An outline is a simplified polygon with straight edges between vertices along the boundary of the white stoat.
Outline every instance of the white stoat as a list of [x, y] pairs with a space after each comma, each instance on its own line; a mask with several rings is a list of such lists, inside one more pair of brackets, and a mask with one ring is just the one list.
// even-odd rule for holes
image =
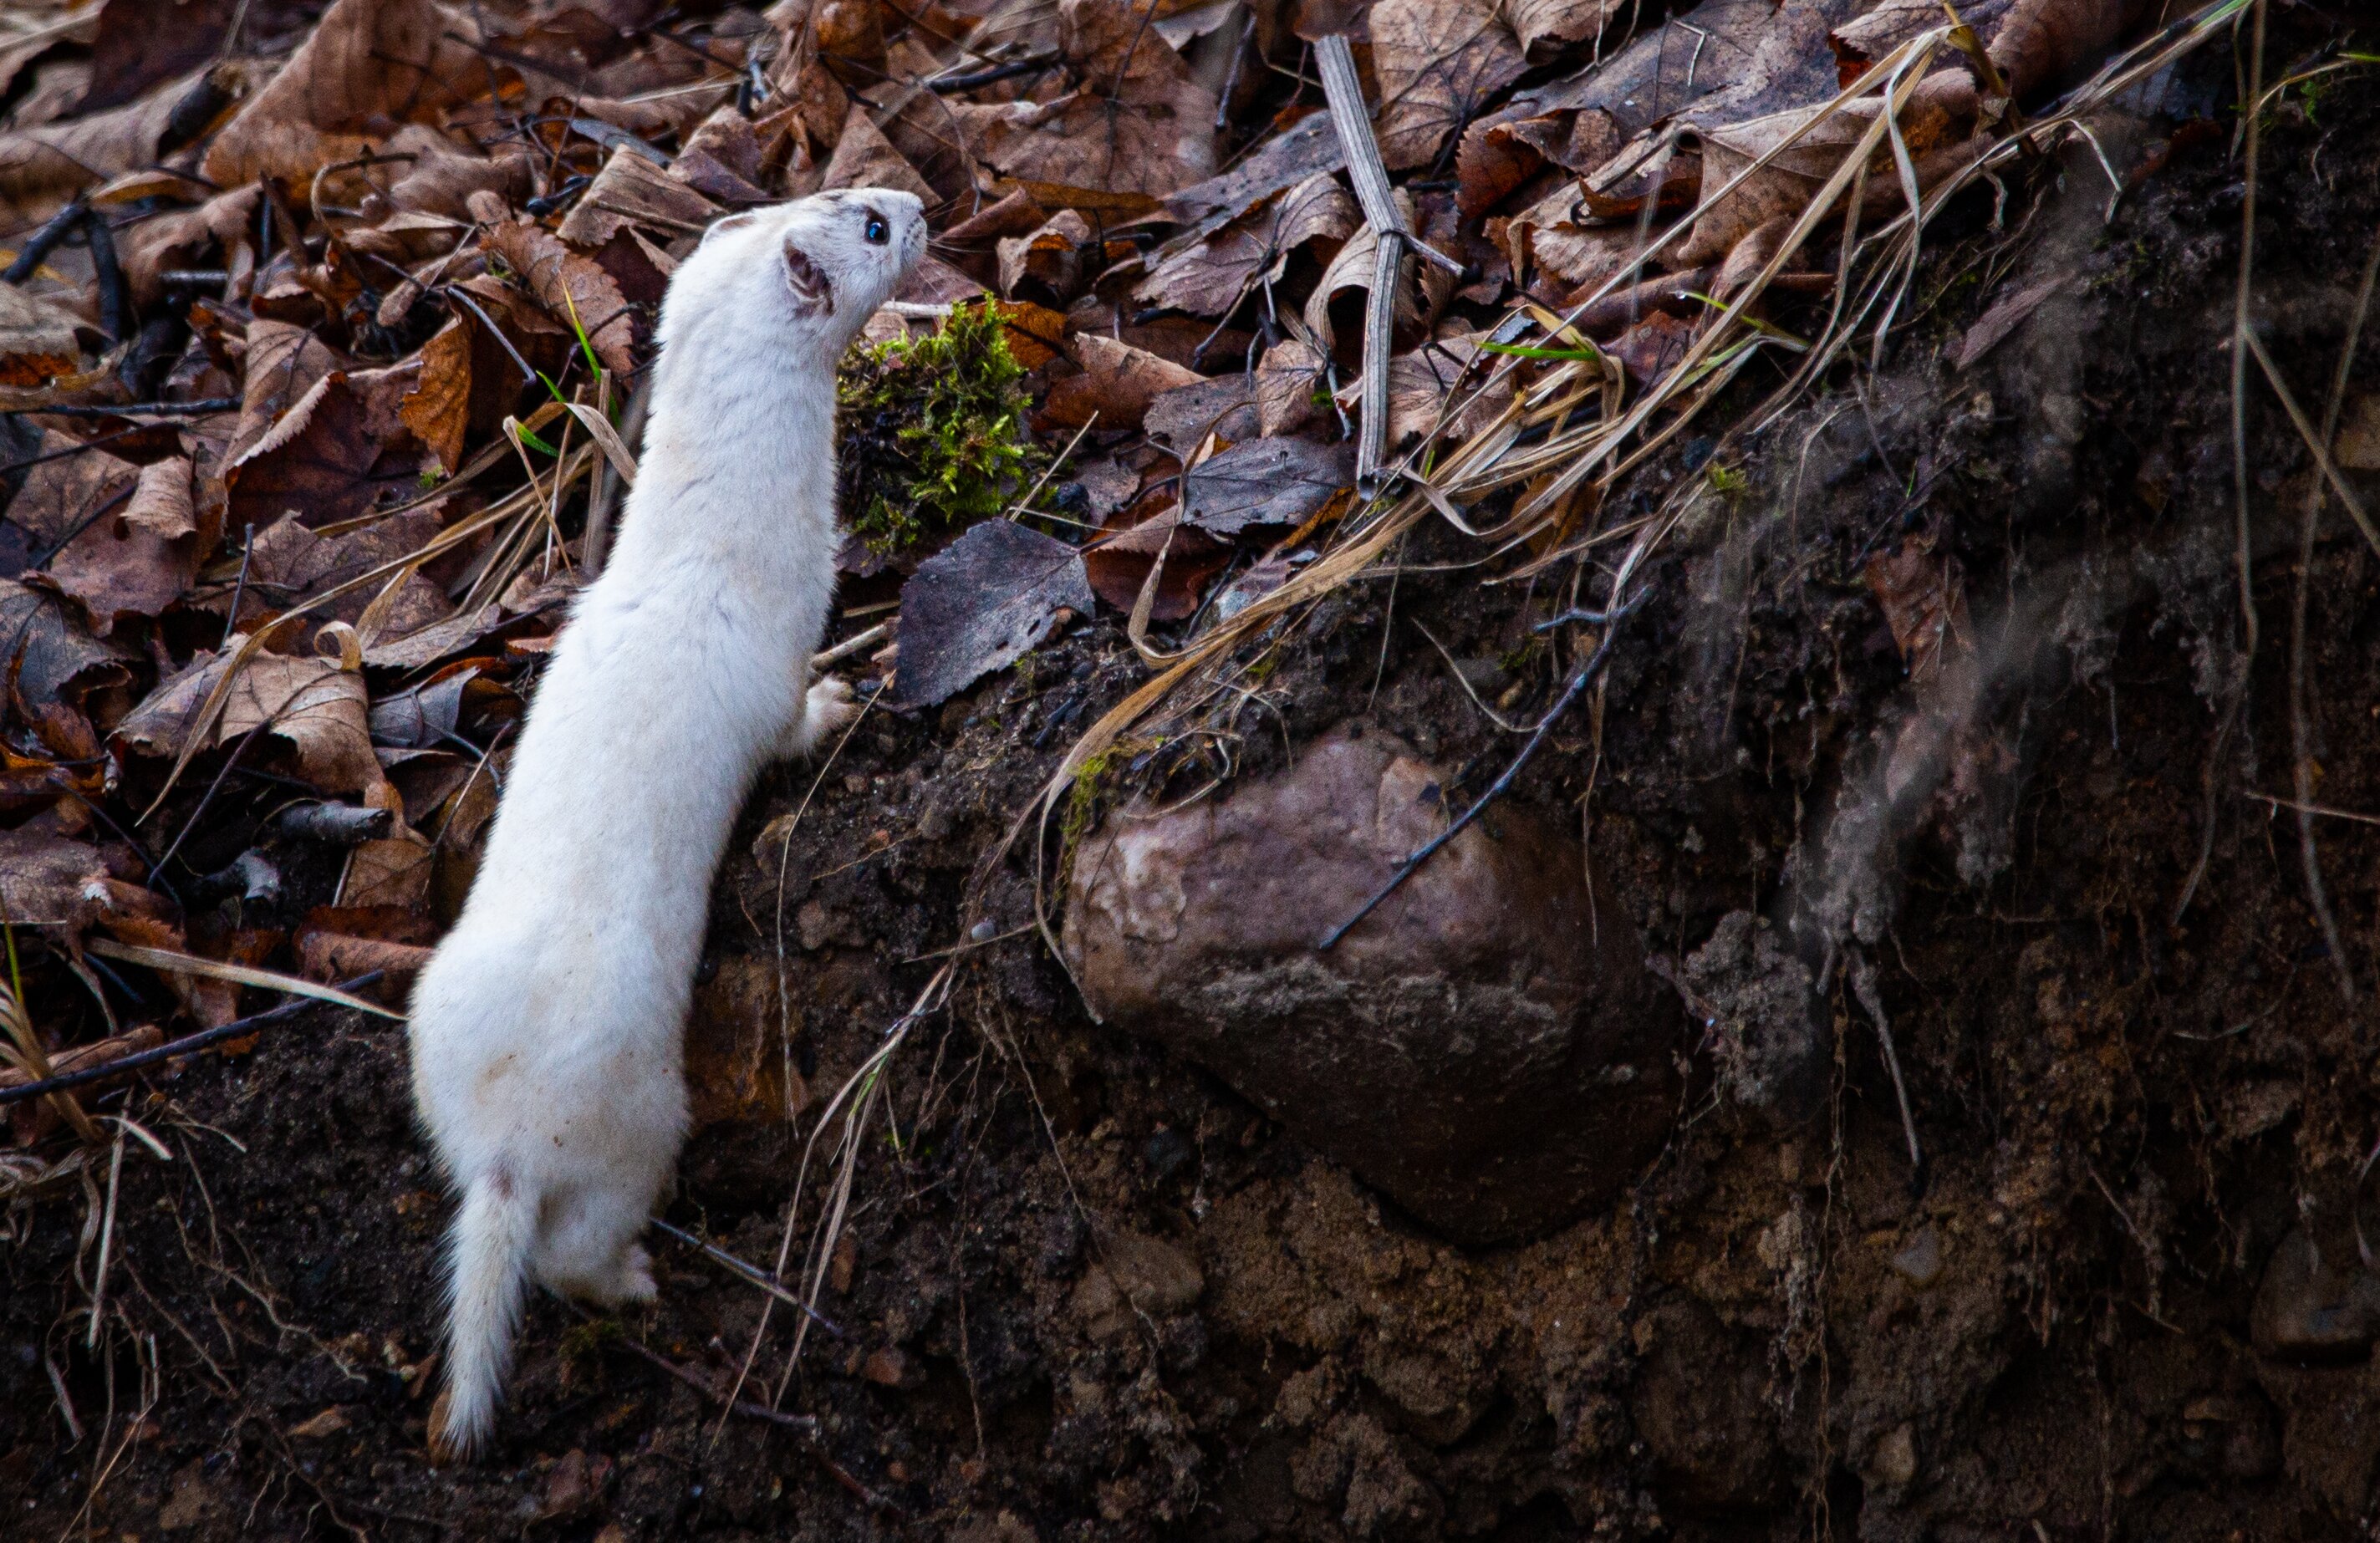
[[925, 249], [922, 204], [906, 191], [837, 190], [720, 220], [675, 272], [664, 299], [642, 462], [606, 570], [580, 599], [536, 693], [468, 905], [415, 987], [409, 1032], [416, 1107], [461, 1202], [452, 1231], [445, 1391], [431, 1436], [440, 1456], [466, 1456], [489, 1437], [528, 1284], [608, 1304], [655, 1295], [650, 1260], [638, 1240], [672, 1175], [688, 1123], [681, 1040], [717, 862], [756, 772], [774, 756], [807, 754], [856, 711], [841, 681], [808, 682], [836, 577], [835, 370], [839, 357]]

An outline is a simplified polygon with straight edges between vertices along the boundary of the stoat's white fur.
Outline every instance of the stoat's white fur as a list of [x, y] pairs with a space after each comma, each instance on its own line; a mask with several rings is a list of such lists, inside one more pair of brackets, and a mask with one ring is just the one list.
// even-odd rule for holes
[[608, 567], [580, 599], [535, 696], [468, 904], [415, 987], [410, 1031], [416, 1105], [461, 1203], [452, 1232], [446, 1390], [431, 1437], [442, 1455], [466, 1455], [489, 1436], [528, 1283], [607, 1304], [655, 1295], [650, 1260], [638, 1240], [672, 1174], [688, 1122], [681, 1041], [715, 868], [753, 777], [773, 755], [806, 754], [856, 711], [841, 681], [807, 682], [835, 582], [835, 363], [925, 248], [920, 201], [908, 192], [850, 188], [721, 220], [676, 271], [664, 299], [644, 453]]

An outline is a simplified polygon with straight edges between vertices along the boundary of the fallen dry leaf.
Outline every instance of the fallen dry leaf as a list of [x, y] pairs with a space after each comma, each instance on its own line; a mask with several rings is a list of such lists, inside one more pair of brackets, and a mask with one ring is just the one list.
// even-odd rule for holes
[[1629, 0], [1505, 0], [1505, 13], [1523, 52], [1531, 62], [1544, 63], [1568, 46], [1595, 39], [1616, 18], [1633, 14]]
[[200, 165], [209, 180], [225, 188], [263, 176], [310, 177], [318, 168], [362, 154], [375, 126], [431, 119], [442, 108], [488, 93], [492, 84], [488, 62], [454, 34], [461, 25], [429, 0], [334, 0], [305, 42], [266, 85], [250, 97], [211, 143]]
[[552, 319], [586, 335], [603, 365], [625, 375], [636, 369], [634, 318], [617, 285], [602, 268], [529, 221], [517, 221], [490, 227], [481, 234], [483, 249], [502, 260], [523, 280]]
[[1141, 25], [1139, 14], [1108, 0], [1060, 0], [1061, 35], [1065, 56], [1081, 84], [1049, 103], [951, 103], [950, 118], [978, 159], [1005, 176], [1043, 184], [1162, 197], [1199, 183], [1213, 172], [1215, 99], [1169, 43]]
[[9, 673], [14, 703], [37, 718], [53, 707], [82, 708], [93, 692], [128, 683], [140, 654], [118, 640], [95, 638], [66, 603], [11, 579], [0, 579], [0, 627], [13, 643], [0, 661]]
[[1151, 402], [1163, 392], [1200, 381], [1196, 371], [1099, 334], [1080, 334], [1074, 338], [1075, 358], [1083, 371], [1055, 383], [1041, 414], [1046, 423], [1074, 429], [1096, 420], [1100, 428], [1113, 430], [1139, 427]]
[[27, 830], [0, 830], [0, 902], [12, 926], [86, 927], [107, 905], [101, 884], [112, 876], [103, 854], [89, 844]]
[[1195, 614], [1208, 586], [1230, 564], [1234, 549], [1228, 543], [1175, 517], [1177, 511], [1172, 508], [1114, 535], [1094, 541], [1082, 554], [1090, 587], [1103, 601], [1129, 615], [1137, 615], [1145, 594], [1148, 601], [1147, 620], [1160, 624], [1183, 620]]
[[1062, 210], [1027, 236], [999, 240], [996, 247], [1000, 292], [1013, 299], [1019, 298], [1020, 286], [1030, 284], [1041, 298], [1062, 307], [1078, 292], [1085, 276], [1085, 250], [1096, 244], [1090, 223], [1076, 210]]
[[601, 247], [634, 225], [650, 230], [666, 241], [702, 228], [722, 211], [709, 197], [674, 178], [641, 152], [625, 147], [613, 151], [573, 206], [556, 232], [564, 241], [583, 250]]
[[1953, 655], [1973, 650], [1964, 598], [1963, 571], [1956, 557], [1937, 552], [1934, 536], [1927, 533], [1908, 538], [1897, 552], [1878, 553], [1868, 561], [1864, 574], [1884, 614], [1913, 682], [1923, 686], [1931, 683]]
[[2022, 326], [2041, 305], [2069, 282], [2069, 274], [2055, 274], [2021, 286], [1998, 299], [1965, 332], [1955, 359], [1956, 368], [1965, 370]]
[[1193, 456], [1210, 434], [1227, 443], [1257, 437], [1258, 429], [1253, 383], [1245, 375], [1236, 372], [1218, 377], [1195, 379], [1160, 394], [1150, 402], [1141, 420], [1148, 441], [1180, 459]]
[[198, 80], [172, 82], [137, 102], [61, 123], [0, 133], [0, 206], [13, 220], [29, 225], [49, 215], [77, 192], [155, 163], [178, 107], [193, 89], [205, 89]]
[[[387, 787], [369, 738], [367, 693], [361, 674], [342, 670], [336, 661], [287, 656], [263, 651], [254, 655], [234, 681], [215, 723], [195, 747], [200, 750], [230, 746], [253, 731], [285, 742], [294, 754], [295, 773], [323, 792], [362, 794], [369, 804]], [[182, 753], [200, 711], [228, 667], [230, 655], [200, 654], [117, 724], [110, 742], [119, 753], [170, 759]]]
[[930, 204], [938, 203], [941, 198], [876, 126], [865, 106], [854, 104], [820, 178], [821, 188], [881, 187], [912, 192]]
[[1328, 388], [1322, 356], [1294, 337], [1285, 339], [1266, 352], [1257, 371], [1254, 389], [1257, 409], [1259, 432], [1267, 438], [1291, 433], [1331, 417], [1330, 407], [1317, 395]]
[[44, 385], [55, 377], [74, 372], [82, 363], [73, 319], [26, 293], [17, 286], [0, 283], [0, 384], [25, 387]]
[[1252, 525], [1296, 526], [1354, 480], [1352, 444], [1325, 444], [1304, 439], [1262, 439], [1237, 443], [1210, 456], [1185, 474], [1179, 519], [1218, 536], [1232, 536]]
[[116, 512], [100, 516], [59, 551], [42, 574], [28, 574], [26, 580], [73, 601], [81, 610], [93, 635], [105, 638], [124, 617], [156, 618], [181, 598], [197, 573], [202, 545], [192, 498], [190, 460], [175, 456], [140, 469], [131, 495]]
[[1375, 126], [1383, 162], [1391, 171], [1427, 165], [1437, 158], [1446, 140], [1527, 68], [1522, 47], [1492, 0], [1380, 0], [1369, 13], [1374, 67], [1379, 79], [1381, 102]]
[[1134, 290], [1135, 299], [1207, 317], [1223, 316], [1259, 282], [1282, 279], [1294, 254], [1318, 242], [1326, 248], [1319, 254], [1327, 261], [1360, 226], [1363, 219], [1352, 195], [1332, 176], [1309, 177], [1257, 210], [1164, 261]]
[[370, 509], [382, 492], [411, 482], [420, 468], [420, 450], [400, 416], [399, 405], [419, 367], [407, 364], [397, 377], [387, 371], [332, 371], [315, 383], [259, 440], [232, 457], [225, 471], [231, 529], [271, 523], [285, 514], [296, 514], [310, 524], [327, 524], [357, 516]]
[[55, 430], [47, 430], [36, 441], [43, 459], [30, 469], [20, 489], [6, 506], [6, 523], [23, 535], [24, 552], [17, 561], [20, 568], [29, 555], [36, 561], [59, 550], [104, 509], [122, 505], [139, 479], [139, 469], [125, 460]]
[[1087, 616], [1095, 602], [1079, 550], [1011, 521], [994, 518], [971, 528], [949, 547], [924, 562], [901, 589], [895, 689], [902, 700], [925, 705], [938, 704], [992, 670], [1007, 666], [1046, 638], [1064, 613]]
[[[258, 529], [248, 551], [247, 608], [251, 614], [308, 603], [323, 591], [420, 549], [440, 529], [435, 506], [376, 520], [356, 530], [334, 536], [320, 535], [293, 512]], [[446, 620], [452, 611], [435, 586], [415, 576], [399, 593], [397, 602], [383, 621], [383, 630], [396, 635]], [[377, 590], [367, 586], [343, 597], [321, 614], [321, 619], [357, 622]], [[228, 593], [220, 591], [210, 598], [212, 606], [228, 605]]]

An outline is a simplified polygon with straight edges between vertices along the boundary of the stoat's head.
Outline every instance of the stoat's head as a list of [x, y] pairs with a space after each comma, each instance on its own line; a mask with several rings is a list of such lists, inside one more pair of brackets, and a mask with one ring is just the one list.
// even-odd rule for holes
[[821, 345], [830, 358], [838, 356], [924, 253], [928, 236], [922, 202], [911, 193], [881, 188], [841, 188], [715, 221], [673, 276], [659, 328], [662, 345], [693, 328], [728, 327], [746, 339], [788, 334]]

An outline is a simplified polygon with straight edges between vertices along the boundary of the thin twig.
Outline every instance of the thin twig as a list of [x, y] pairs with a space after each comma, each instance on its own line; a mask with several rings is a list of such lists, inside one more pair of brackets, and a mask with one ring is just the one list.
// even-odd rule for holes
[[238, 398], [210, 398], [183, 402], [152, 402], [115, 405], [54, 405], [0, 409], [0, 417], [42, 416], [92, 418], [143, 414], [154, 416], [198, 416], [237, 409], [243, 405]]
[[[330, 1004], [310, 997], [301, 997], [269, 1010], [106, 1063], [0, 1090], [0, 1107], [121, 1075], [168, 1060], [194, 1054], [225, 1041], [245, 1037], [260, 1029], [285, 1021], [310, 1007]], [[376, 969], [341, 983], [339, 990], [351, 993], [378, 982], [384, 973]]]
[[673, 1225], [659, 1216], [652, 1216], [650, 1223], [668, 1235], [693, 1247], [780, 1301], [799, 1309], [837, 1339], [848, 1339], [845, 1330], [798, 1297], [780, 1281], [756, 1266], [715, 1245], [698, 1235]]
[[1516, 756], [1480, 798], [1439, 834], [1411, 855], [1388, 880], [1354, 915], [1335, 928], [1317, 944], [1318, 952], [1327, 952], [1390, 895], [1433, 855], [1461, 833], [1498, 797], [1507, 791], [1547, 737], [1550, 730], [1598, 674], [1608, 662], [1621, 629], [1619, 624], [1649, 596], [1650, 589], [1641, 589], [1628, 602], [1609, 610], [1614, 622], [1585, 662], [1575, 672], [1560, 696], [1543, 715]]
[[1924, 1160], [1895, 1042], [1874, 977], [1873, 965], [1864, 953], [1854, 949], [1852, 954], [1851, 982], [1854, 994], [1876, 1028], [1883, 1058], [1893, 1085], [1912, 1165], [1910, 1183], [1913, 1193], [1922, 1191], [1925, 1172]]

